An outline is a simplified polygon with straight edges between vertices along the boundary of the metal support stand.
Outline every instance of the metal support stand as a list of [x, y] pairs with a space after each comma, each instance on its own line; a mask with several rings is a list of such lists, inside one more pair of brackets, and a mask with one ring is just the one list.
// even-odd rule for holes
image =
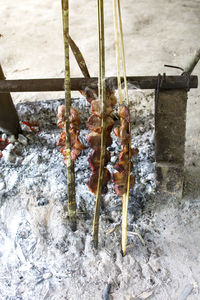
[[[18, 135], [17, 134], [22, 131], [21, 130], [19, 122], [19, 119], [14, 105], [10, 94], [9, 92], [5, 93], [0, 93], [0, 133], [1, 131], [1, 130], [10, 134]], [[0, 66], [0, 78], [1, 80], [5, 80], [5, 78], [1, 65]]]
[[155, 149], [156, 171], [157, 184], [158, 190], [174, 196], [178, 198], [182, 198], [184, 174], [184, 162], [185, 142], [186, 120], [187, 92], [186, 90], [160, 90], [156, 103], [155, 118]]

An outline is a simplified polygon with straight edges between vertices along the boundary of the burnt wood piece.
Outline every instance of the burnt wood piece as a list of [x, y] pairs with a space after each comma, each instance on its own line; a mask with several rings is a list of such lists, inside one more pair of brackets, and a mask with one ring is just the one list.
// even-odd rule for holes
[[[19, 135], [17, 134], [21, 132], [21, 127], [20, 127], [18, 115], [12, 100], [10, 93], [7, 92], [3, 94], [0, 93], [0, 132], [2, 131], [7, 133], [10, 134]], [[1, 66], [0, 64], [0, 76], [1, 82], [5, 81], [5, 77]]]
[[171, 194], [181, 199], [182, 195], [183, 186], [184, 164], [185, 143], [186, 121], [187, 95], [187, 91], [181, 90], [173, 90], [169, 91], [160, 91], [155, 114], [155, 151], [156, 167], [157, 185], [159, 190]]
[[[64, 91], [64, 78], [51, 78], [47, 79], [39, 79], [5, 80], [0, 80], [0, 93], [17, 92], [33, 92], [56, 91]], [[198, 84], [198, 76], [191, 76], [189, 79], [184, 76], [166, 76], [164, 81], [163, 81], [161, 89], [165, 90], [165, 89], [169, 90], [180, 89], [197, 88]], [[155, 89], [157, 85], [157, 76], [140, 76], [138, 77], [127, 77], [128, 85], [128, 89]], [[71, 78], [71, 91], [77, 91], [84, 90], [89, 88], [93, 89], [97, 88], [98, 84], [98, 80], [97, 76], [92, 78]], [[117, 89], [117, 77], [110, 77], [106, 79], [106, 84], [107, 88], [112, 89]], [[123, 78], [121, 78], [122, 84], [123, 82]]]

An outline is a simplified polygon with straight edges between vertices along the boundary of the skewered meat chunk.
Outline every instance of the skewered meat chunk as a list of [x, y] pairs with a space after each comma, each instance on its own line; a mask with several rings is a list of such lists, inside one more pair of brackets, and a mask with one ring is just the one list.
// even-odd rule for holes
[[[101, 145], [101, 134], [94, 132], [90, 132], [92, 133], [89, 133], [87, 137], [87, 141], [91, 148], [92, 148], [96, 150], [100, 149]], [[112, 142], [112, 139], [109, 132], [107, 132], [106, 135], [106, 147], [107, 147], [111, 146]]]
[[[98, 182], [99, 172], [99, 168], [98, 168], [96, 169], [95, 169], [90, 177], [90, 178], [87, 184], [91, 192], [95, 194], [96, 196]], [[109, 180], [110, 182], [111, 177], [110, 173], [107, 168], [104, 168], [104, 173], [102, 187], [102, 191], [100, 191], [104, 194], [107, 193], [107, 184]]]
[[102, 120], [99, 116], [95, 115], [91, 115], [88, 120], [87, 119], [86, 125], [88, 128], [89, 129], [94, 132], [101, 133], [101, 128]]
[[[128, 174], [119, 173], [115, 173], [112, 175], [118, 174], [122, 174], [121, 177], [115, 176], [113, 180], [114, 182], [114, 188], [115, 192], [117, 195], [118, 196], [122, 195], [126, 193], [127, 189]], [[130, 177], [130, 189], [134, 187], [135, 183], [135, 177], [136, 176], [132, 175]], [[126, 180], [123, 179], [126, 178]]]
[[58, 117], [57, 125], [58, 127], [63, 128], [65, 121], [65, 107], [64, 105], [60, 105], [59, 107], [58, 105], [58, 110], [57, 119]]
[[[127, 164], [127, 161], [122, 161], [122, 160], [120, 161], [116, 164], [114, 165], [114, 169], [121, 173], [121, 172], [128, 171], [129, 167], [129, 164]], [[133, 166], [133, 165], [131, 161], [131, 170]]]
[[[86, 148], [80, 141], [78, 137], [79, 133], [79, 126], [81, 121], [80, 119], [79, 112], [76, 108], [70, 107], [70, 112], [69, 119], [70, 125], [69, 123], [70, 130], [69, 128], [71, 147], [71, 160], [73, 161], [77, 159], [77, 158], [80, 154], [82, 150]], [[58, 107], [58, 113], [57, 115], [58, 119], [57, 124], [60, 128], [64, 129], [63, 130], [57, 143], [57, 146], [62, 146], [61, 150], [60, 151], [64, 157], [64, 163], [66, 164], [67, 160], [66, 141], [65, 111], [65, 107], [66, 106], [62, 105]]]
[[[98, 168], [100, 167], [100, 159], [101, 153], [99, 149], [99, 151], [97, 150], [93, 150], [90, 154], [88, 160], [90, 166], [92, 170], [93, 171]], [[105, 153], [104, 166], [107, 165], [107, 164], [110, 160], [110, 153], [107, 149]]]
[[86, 100], [90, 103], [97, 98], [97, 90], [94, 90], [87, 88], [83, 91], [83, 90], [79, 92], [86, 98]]
[[[129, 166], [131, 170], [133, 166], [133, 165], [131, 161], [130, 162], [131, 157], [129, 157], [129, 149], [130, 137], [129, 128], [130, 116], [128, 108], [124, 106], [120, 108], [120, 127], [115, 128], [114, 131], [115, 135], [120, 138], [122, 147], [122, 150], [119, 156], [119, 161], [114, 167], [118, 172], [114, 173], [113, 175], [114, 189], [116, 194], [118, 195], [122, 195], [126, 193], [127, 191], [127, 187], [129, 172]], [[134, 185], [135, 180], [135, 176], [131, 174], [130, 179], [130, 187], [131, 189]], [[131, 149], [130, 152], [131, 150], [130, 156], [132, 156], [138, 153], [138, 149]]]
[[[91, 191], [96, 195], [98, 182], [100, 164], [101, 150], [101, 143], [102, 121], [102, 99], [98, 99], [91, 101], [91, 111], [92, 115], [91, 115], [85, 125], [91, 130], [87, 137], [87, 141], [90, 146], [93, 150], [88, 159], [89, 164], [93, 172], [88, 182], [88, 186]], [[117, 101], [113, 91], [107, 91], [106, 97], [106, 148], [112, 144], [112, 139], [110, 134], [114, 125], [114, 121], [110, 115]], [[107, 183], [110, 179], [110, 175], [109, 171], [105, 167], [110, 159], [110, 154], [108, 150], [106, 150], [104, 160], [104, 174], [102, 186], [102, 193], [107, 193]]]
[[[102, 129], [101, 130], [102, 125], [102, 121], [101, 117], [100, 117], [96, 115], [92, 115], [92, 117], [91, 115], [86, 123], [86, 126], [92, 131], [96, 132], [101, 133]], [[111, 131], [113, 127], [114, 123], [114, 120], [110, 117], [108, 116], [106, 119], [106, 130]]]
[[[96, 100], [93, 100], [91, 103], [91, 111], [93, 115], [96, 115], [102, 117], [102, 100], [100, 99]], [[107, 104], [106, 111], [106, 115], [109, 116], [113, 110], [113, 106], [109, 105], [109, 101]]]
[[[120, 154], [119, 159], [121, 161], [128, 161], [129, 157], [129, 150], [127, 146], [124, 146], [123, 149]], [[131, 156], [137, 155], [139, 151], [138, 150], [137, 148], [131, 148]]]

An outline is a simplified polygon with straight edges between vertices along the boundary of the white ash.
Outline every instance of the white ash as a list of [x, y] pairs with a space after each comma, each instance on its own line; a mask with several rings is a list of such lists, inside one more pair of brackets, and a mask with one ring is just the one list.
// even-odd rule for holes
[[[56, 125], [57, 108], [64, 100], [57, 100], [53, 101], [43, 101], [35, 103], [24, 103], [16, 105], [21, 121], [39, 122], [39, 131], [36, 135], [26, 126], [22, 124], [23, 134], [17, 139], [6, 137], [11, 142], [4, 151], [12, 154], [16, 160], [5, 159], [4, 153], [0, 164], [1, 228], [0, 234], [1, 244], [1, 260], [2, 264], [0, 282], [0, 294], [7, 299], [79, 299], [101, 299], [105, 283], [111, 279], [115, 290], [119, 284], [121, 291], [131, 282], [136, 284], [140, 275], [140, 267], [131, 253], [123, 259], [120, 253], [120, 230], [116, 229], [112, 235], [106, 235], [106, 230], [115, 223], [120, 224], [121, 208], [121, 198], [115, 195], [111, 184], [102, 204], [99, 253], [95, 257], [90, 246], [91, 241], [92, 221], [95, 199], [93, 195], [88, 189], [86, 183], [91, 173], [87, 160], [90, 149], [86, 149], [77, 160], [75, 165], [76, 179], [76, 194], [79, 218], [78, 229], [75, 233], [71, 232], [68, 226], [66, 217], [67, 213], [66, 208], [67, 204], [66, 171], [62, 156], [56, 144], [60, 134], [60, 130]], [[137, 117], [133, 125], [133, 146], [139, 148], [139, 155], [134, 160], [134, 172], [137, 178], [135, 189], [130, 193], [129, 212], [129, 229], [133, 228], [132, 224], [141, 213], [146, 202], [154, 193], [154, 171], [153, 114], [146, 116], [142, 113], [135, 110], [137, 106], [133, 106], [133, 115]], [[88, 131], [84, 125], [89, 115], [89, 106], [83, 98], [73, 100], [75, 106], [82, 112], [82, 128], [80, 134], [81, 139], [85, 144]], [[110, 148], [112, 156], [112, 162], [117, 160], [120, 149], [120, 143], [115, 137]], [[153, 286], [150, 281], [138, 286], [135, 290], [136, 294]], [[73, 294], [74, 289], [78, 290], [77, 295]], [[134, 272], [134, 279], [129, 277]], [[112, 170], [111, 162], [108, 169]], [[128, 240], [131, 246], [132, 238]], [[138, 244], [137, 238], [133, 238]], [[95, 288], [98, 283], [98, 290]]]

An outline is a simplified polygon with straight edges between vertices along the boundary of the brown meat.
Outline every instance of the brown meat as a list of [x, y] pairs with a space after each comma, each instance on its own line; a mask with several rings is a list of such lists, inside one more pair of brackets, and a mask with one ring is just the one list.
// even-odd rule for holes
[[[70, 107], [70, 113], [69, 120], [70, 124], [69, 125], [70, 129], [69, 129], [71, 145], [71, 159], [74, 160], [79, 156], [82, 150], [86, 148], [80, 141], [78, 137], [79, 135], [79, 126], [81, 121], [80, 118], [79, 114], [80, 114], [78, 110], [72, 107]], [[57, 114], [58, 120], [57, 124], [60, 128], [64, 129], [63, 130], [57, 143], [57, 146], [63, 146], [60, 150], [62, 154], [64, 157], [64, 163], [66, 164], [67, 161], [66, 156], [67, 155], [66, 150], [66, 140], [65, 111], [65, 107], [66, 106], [62, 105], [58, 107], [58, 116]]]
[[[102, 129], [101, 130], [102, 126], [102, 120], [99, 116], [95, 115], [91, 115], [86, 123], [86, 126], [92, 131], [99, 133], [101, 133]], [[114, 124], [114, 120], [110, 117], [108, 116], [106, 119], [106, 130], [111, 131]]]
[[[98, 150], [93, 150], [89, 155], [88, 161], [90, 166], [92, 170], [93, 171], [98, 168], [100, 167], [100, 149]], [[105, 153], [104, 166], [106, 166], [107, 164], [110, 160], [110, 153], [107, 149]]]
[[[94, 170], [87, 184], [89, 189], [90, 189], [90, 191], [96, 195], [98, 182], [99, 172], [99, 168]], [[104, 174], [102, 186], [102, 192], [103, 194], [107, 193], [107, 184], [109, 180], [110, 182], [111, 177], [110, 173], [107, 168], [104, 168]]]
[[85, 91], [80, 91], [80, 92], [86, 99], [89, 103], [90, 103], [97, 98], [97, 92], [99, 91], [95, 90], [94, 90], [87, 88], [86, 87]]
[[[127, 192], [127, 188], [128, 174], [127, 172], [121, 172], [123, 173], [116, 172], [118, 173], [114, 173], [113, 176], [114, 188], [115, 192], [118, 196], [121, 195], [125, 194]], [[135, 177], [136, 176], [132, 175], [130, 177], [130, 189], [133, 188], [133, 187], [135, 183]]]
[[58, 127], [63, 128], [63, 127], [65, 123], [65, 107], [64, 105], [60, 105], [59, 107], [58, 105], [58, 110], [57, 119], [58, 117], [57, 125]]
[[[121, 153], [120, 152], [119, 160], [122, 161], [120, 160], [124, 161], [128, 161], [129, 157], [129, 151], [128, 147], [125, 146]], [[131, 151], [131, 156], [133, 156], [137, 154], [138, 154], [138, 149], [136, 148], [132, 148]]]
[[[91, 110], [92, 114], [102, 117], [102, 100], [100, 99], [96, 100], [93, 100], [91, 103]], [[106, 115], [108, 115], [109, 116], [113, 110], [113, 107], [111, 105], [107, 105], [106, 111]]]
[[[89, 133], [87, 137], [87, 141], [90, 147], [94, 149], [95, 150], [96, 150], [100, 149], [101, 145], [101, 134], [94, 132], [90, 132], [92, 133]], [[106, 147], [109, 147], [112, 143], [112, 139], [109, 133], [110, 132], [107, 132], [106, 137]]]
[[129, 123], [130, 119], [130, 115], [129, 110], [127, 107], [123, 106], [124, 107], [120, 107], [120, 113], [119, 114], [120, 118], [124, 119], [125, 121]]
[[[119, 161], [118, 163], [114, 165], [114, 169], [121, 173], [121, 172], [128, 171], [129, 167], [129, 165], [127, 161]], [[131, 161], [131, 170], [133, 166], [132, 162]]]
[[[90, 146], [93, 150], [88, 159], [89, 164], [93, 172], [88, 182], [88, 186], [91, 191], [96, 195], [97, 188], [99, 171], [100, 165], [101, 143], [102, 121], [102, 99], [98, 99], [91, 101], [91, 111], [92, 115], [89, 118], [86, 124], [91, 131], [87, 137], [87, 141]], [[114, 120], [109, 116], [113, 110], [113, 108], [117, 101], [116, 97], [114, 96], [114, 92], [109, 90], [106, 95], [106, 148], [112, 144], [112, 139], [110, 134], [114, 124]], [[104, 178], [102, 186], [102, 193], [107, 193], [107, 183], [110, 179], [110, 175], [109, 171], [105, 168], [106, 164], [110, 161], [110, 153], [106, 150], [105, 154], [104, 169]]]
[[72, 124], [77, 126], [78, 128], [81, 122], [80, 115], [79, 117], [80, 113], [77, 109], [76, 109], [72, 107], [70, 107], [70, 114], [69, 119], [70, 125]]
[[123, 145], [127, 145], [129, 142], [129, 125], [127, 121], [123, 119], [121, 119], [121, 123], [120, 127], [116, 127], [114, 130], [114, 134], [121, 139], [121, 144]]
[[94, 132], [101, 133], [101, 130], [102, 120], [99, 116], [95, 115], [91, 115], [88, 120], [87, 119], [86, 125], [88, 128], [89, 129]]

